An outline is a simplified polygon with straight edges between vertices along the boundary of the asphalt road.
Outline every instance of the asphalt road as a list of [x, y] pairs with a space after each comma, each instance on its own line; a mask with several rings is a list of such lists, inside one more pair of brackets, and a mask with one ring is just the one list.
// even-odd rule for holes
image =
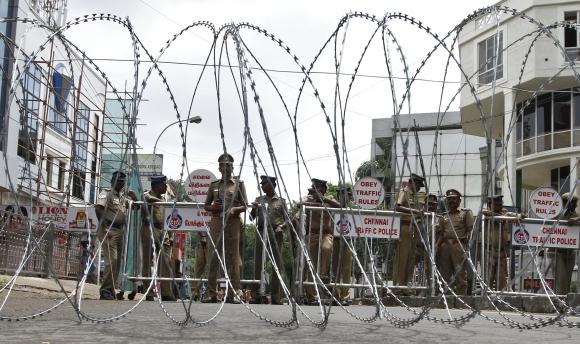
[[[142, 304], [126, 317], [111, 323], [97, 324], [86, 321], [80, 322], [70, 304], [65, 304], [48, 314], [32, 320], [15, 322], [0, 321], [0, 343], [221, 343], [371, 343], [383, 342], [394, 343], [520, 343], [524, 342], [545, 343], [578, 343], [580, 328], [565, 328], [555, 325], [540, 329], [521, 331], [499, 325], [478, 317], [461, 327], [440, 324], [424, 320], [409, 328], [397, 328], [384, 319], [371, 323], [360, 322], [338, 308], [333, 308], [327, 328], [321, 330], [312, 325], [303, 315], [299, 315], [300, 327], [280, 328], [266, 323], [249, 312], [244, 306], [226, 304], [219, 316], [209, 326], [198, 327], [189, 325], [183, 328], [175, 325], [162, 311], [157, 301]], [[0, 314], [4, 316], [31, 314], [42, 310], [54, 304], [53, 300], [40, 298], [23, 293], [11, 295]], [[135, 301], [109, 301], [85, 300], [81, 307], [91, 316], [104, 317], [122, 313], [134, 305]], [[285, 321], [290, 318], [290, 308], [286, 306], [253, 305], [254, 310], [274, 320]], [[197, 319], [204, 319], [217, 312], [219, 305], [193, 303], [192, 314]], [[183, 304], [178, 303], [166, 303], [168, 312], [179, 319], [184, 317]], [[373, 314], [374, 308], [369, 306], [350, 306], [350, 310], [361, 316], [367, 317]], [[413, 315], [401, 308], [394, 307], [388, 309], [403, 318], [409, 318]], [[314, 319], [320, 320], [320, 315], [317, 307], [309, 306], [304, 309]], [[442, 317], [448, 316], [446, 310], [433, 310], [432, 315]], [[518, 315], [507, 313], [512, 320], [530, 322]], [[465, 314], [466, 310], [451, 310], [454, 316]], [[502, 319], [496, 312], [484, 312], [496, 319]], [[580, 318], [572, 318], [573, 321], [580, 322]], [[544, 318], [552, 315], [537, 315]], [[4, 298], [0, 297], [0, 305]]]

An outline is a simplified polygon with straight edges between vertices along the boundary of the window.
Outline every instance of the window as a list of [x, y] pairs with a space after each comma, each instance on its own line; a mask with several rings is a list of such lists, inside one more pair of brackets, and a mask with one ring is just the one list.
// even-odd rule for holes
[[478, 81], [480, 85], [484, 85], [489, 84], [495, 80], [501, 79], [503, 76], [503, 32], [501, 31], [493, 35], [483, 41], [478, 43]]
[[537, 117], [537, 136], [538, 144], [537, 151], [539, 152], [551, 149], [552, 117], [552, 93], [548, 93], [537, 96], [537, 107], [536, 111]]
[[[576, 88], [571, 89], [566, 89], [542, 94], [531, 100], [530, 105], [524, 109], [521, 118], [517, 119], [516, 140], [516, 148], [518, 157], [539, 152], [555, 149], [567, 148], [573, 146], [580, 146], [580, 90]], [[517, 104], [518, 114], [524, 103]]]
[[49, 156], [47, 156], [46, 161], [46, 167], [45, 165], [46, 171], [46, 179], [45, 181], [46, 185], [52, 187], [53, 171], [53, 166], [54, 162], [53, 157]]
[[[572, 60], [577, 60], [580, 56], [580, 37], [578, 32], [575, 27], [564, 27], [564, 46], [566, 50], [567, 56]], [[579, 22], [580, 11], [570, 11], [564, 13], [564, 20], [571, 24], [578, 24]]]
[[42, 70], [34, 63], [30, 63], [23, 77], [22, 85], [23, 97], [23, 112], [20, 119], [20, 128], [18, 136], [18, 142], [17, 155], [30, 162], [35, 164], [35, 159], [37, 143], [39, 110], [41, 102], [40, 95], [42, 76]]
[[63, 190], [64, 189], [65, 175], [66, 166], [64, 162], [59, 162], [58, 181], [58, 188], [59, 190]]
[[73, 183], [72, 188], [72, 195], [79, 198], [84, 199], [84, 194], [87, 164], [88, 144], [88, 134], [90, 110], [83, 102], [80, 102], [77, 113], [75, 137], [75, 155], [72, 162]]
[[67, 122], [68, 118], [67, 114], [69, 102], [70, 101], [69, 96], [72, 86], [72, 80], [67, 76], [55, 70], [52, 76], [52, 88], [51, 107], [49, 113], [49, 123], [53, 128], [62, 134], [66, 135], [67, 131]]
[[557, 190], [561, 193], [569, 192], [570, 188], [570, 183], [567, 179], [570, 173], [570, 166], [561, 166], [563, 167], [556, 168], [551, 170], [551, 187], [556, 190]]
[[580, 146], [580, 88], [573, 88], [572, 91], [573, 102], [572, 103], [573, 128], [574, 129], [573, 134], [573, 146]]
[[572, 117], [571, 114], [571, 92], [556, 92], [554, 95], [554, 107], [553, 105], [554, 112], [553, 116], [554, 124], [554, 147], [555, 149], [559, 148], [570, 147], [570, 134]]

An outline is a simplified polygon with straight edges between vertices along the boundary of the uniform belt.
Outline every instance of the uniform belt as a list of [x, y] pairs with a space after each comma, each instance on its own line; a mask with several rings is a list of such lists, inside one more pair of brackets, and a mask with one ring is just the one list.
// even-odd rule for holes
[[122, 229], [122, 226], [125, 224], [118, 225], [109, 220], [105, 220], [107, 219], [101, 221], [101, 222], [103, 226], [108, 227], [119, 229]]
[[452, 245], [457, 244], [464, 244], [468, 241], [466, 240], [450, 239], [444, 239], [445, 242]]

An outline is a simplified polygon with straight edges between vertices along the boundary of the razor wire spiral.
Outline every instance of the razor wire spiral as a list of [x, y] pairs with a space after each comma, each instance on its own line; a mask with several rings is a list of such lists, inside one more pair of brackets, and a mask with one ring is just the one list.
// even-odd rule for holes
[[[459, 34], [464, 27], [482, 16], [491, 15], [499, 25], [499, 16], [512, 17], [532, 25], [535, 29], [521, 36], [503, 50], [527, 39], [531, 39], [518, 76], [521, 82], [534, 44], [541, 38], [549, 38], [566, 62], [559, 72], [541, 84], [517, 112], [513, 103], [507, 141], [527, 105], [565, 70], [572, 71], [576, 82], [580, 83], [580, 76], [553, 31], [565, 27], [578, 29], [578, 25], [562, 22], [546, 24], [514, 9], [500, 6], [490, 6], [473, 12], [441, 37], [419, 20], [403, 13], [388, 13], [380, 17], [358, 12], [349, 13], [343, 17], [310, 63], [304, 63], [282, 39], [265, 29], [250, 23], [230, 23], [217, 28], [208, 21], [197, 21], [185, 27], [169, 38], [154, 57], [134, 30], [129, 19], [109, 14], [92, 14], [76, 18], [56, 29], [36, 20], [15, 18], [0, 20], [4, 22], [16, 21], [47, 32], [46, 39], [31, 53], [24, 52], [18, 43], [2, 34], [2, 38], [15, 57], [8, 104], [17, 108], [21, 118], [10, 118], [26, 127], [25, 106], [17, 91], [23, 88], [23, 76], [37, 56], [52, 42], [58, 41], [65, 49], [70, 70], [74, 72], [72, 53], [78, 54], [97, 71], [120, 103], [123, 114], [129, 124], [128, 142], [123, 151], [123, 159], [131, 158], [131, 170], [138, 173], [137, 154], [137, 119], [144, 92], [155, 73], [161, 79], [177, 120], [182, 144], [182, 161], [179, 176], [181, 181], [189, 173], [187, 145], [188, 124], [183, 128], [183, 118], [191, 116], [192, 105], [203, 78], [212, 78], [216, 89], [220, 137], [224, 152], [228, 152], [222, 110], [222, 83], [226, 83], [224, 73], [229, 73], [238, 99], [244, 125], [243, 132], [244, 142], [239, 167], [235, 174], [240, 177], [247, 161], [251, 162], [253, 174], [257, 183], [259, 174], [267, 172], [266, 164], [272, 164], [274, 176], [279, 180], [279, 193], [291, 199], [270, 134], [268, 111], [264, 108], [259, 92], [260, 88], [272, 87], [281, 102], [284, 113], [292, 127], [297, 175], [312, 177], [298, 134], [298, 124], [302, 115], [299, 109], [305, 95], [312, 96], [316, 101], [331, 138], [339, 184], [354, 183], [346, 141], [345, 121], [347, 117], [348, 102], [371, 43], [380, 40], [393, 108], [395, 127], [401, 128], [399, 117], [406, 110], [411, 113], [411, 88], [435, 53], [442, 51], [447, 57], [440, 92], [437, 124], [447, 113], [452, 103], [465, 87], [475, 101], [488, 140], [492, 134], [487, 130], [487, 117], [473, 81], [474, 76], [465, 72], [455, 51]], [[367, 240], [363, 245], [363, 252], [370, 257], [371, 275], [365, 271], [352, 237], [340, 237], [340, 250], [349, 250], [366, 283], [370, 286], [374, 308], [349, 309], [339, 303], [334, 294], [336, 285], [327, 286], [316, 272], [305, 241], [299, 240], [298, 245], [319, 298], [329, 297], [338, 304], [340, 309], [356, 320], [367, 323], [385, 320], [394, 326], [406, 328], [424, 321], [462, 326], [477, 317], [502, 326], [524, 330], [553, 325], [578, 328], [580, 323], [568, 319], [580, 312], [557, 298], [545, 280], [534, 252], [532, 259], [546, 297], [550, 300], [555, 316], [538, 316], [515, 307], [488, 286], [477, 272], [477, 265], [469, 251], [462, 248], [467, 265], [483, 289], [480, 303], [474, 307], [453, 292], [436, 267], [435, 258], [423, 230], [419, 230], [419, 239], [429, 258], [429, 264], [435, 276], [435, 287], [449, 314], [449, 318], [436, 317], [430, 314], [438, 297], [426, 301], [419, 310], [404, 303], [381, 277], [373, 257], [373, 250]], [[67, 294], [33, 231], [41, 231], [41, 238], [54, 228], [53, 224], [28, 220], [25, 248], [18, 267], [8, 282], [0, 288], [0, 321], [29, 321], [49, 313], [65, 303], [70, 303], [80, 321], [107, 323], [127, 317], [144, 301], [145, 296], [121, 314], [99, 317], [90, 314], [81, 304], [83, 291], [90, 267], [96, 256], [92, 257], [74, 291]], [[68, 30], [89, 22], [107, 22], [120, 28], [130, 38], [133, 55], [132, 103], [127, 107], [120, 93], [96, 62], [65, 35]], [[165, 53], [189, 31], [206, 29], [212, 38], [201, 72], [195, 83], [187, 113], [180, 111], [175, 94], [160, 62]], [[34, 313], [16, 316], [1, 315], [24, 265], [36, 250], [41, 252], [64, 297], [49, 308]], [[314, 326], [324, 329], [331, 320], [332, 305], [319, 304], [319, 320], [300, 304], [284, 281], [274, 258], [271, 243], [257, 230], [256, 234], [264, 247], [289, 304], [289, 320], [275, 320], [240, 299], [244, 308], [260, 320], [278, 327], [298, 327], [301, 319]], [[253, 32], [281, 51], [295, 65], [302, 79], [294, 104], [283, 94], [270, 72], [254, 53], [252, 45], [244, 39], [247, 32]], [[178, 326], [203, 326], [217, 320], [224, 308], [225, 299], [213, 314], [205, 319], [196, 318], [194, 300], [182, 300], [183, 314], [173, 315], [166, 307], [155, 284], [160, 256], [153, 244], [153, 278], [145, 294], [153, 287], [163, 315]], [[374, 27], [358, 58], [344, 93], [339, 80], [350, 21], [359, 21]], [[433, 46], [412, 72], [404, 50], [390, 26], [394, 23], [401, 23], [427, 36]], [[322, 54], [332, 49], [336, 81], [331, 107], [312, 77]], [[451, 65], [459, 70], [464, 81], [446, 104], [443, 93], [448, 84], [448, 70]], [[8, 157], [4, 155], [5, 170], [12, 193], [17, 193], [21, 185], [15, 185], [15, 179], [31, 180], [29, 161], [19, 177], [10, 175]], [[384, 289], [409, 314], [406, 318], [395, 314], [383, 303], [380, 289]], [[449, 292], [465, 307], [463, 315], [451, 316], [445, 295]], [[233, 287], [229, 278], [224, 258], [218, 254], [217, 258], [226, 278], [226, 292]], [[208, 235], [209, 244], [215, 252], [225, 252], [224, 240], [215, 241]], [[484, 301], [488, 301], [499, 316], [495, 318], [481, 312]], [[265, 152], [256, 146], [255, 132], [263, 134], [267, 148]], [[403, 170], [411, 170], [406, 150], [402, 166], [396, 165], [402, 182]], [[399, 61], [403, 67], [404, 78], [395, 75], [393, 61]], [[439, 175], [438, 185], [442, 187], [437, 159], [434, 166], [429, 166], [430, 174]], [[287, 211], [285, 215], [295, 238], [299, 237], [290, 215]], [[502, 146], [495, 165], [507, 157], [506, 145]], [[421, 229], [426, 223], [411, 213], [413, 223]], [[260, 73], [267, 78], [266, 85], [259, 84], [255, 76]], [[402, 89], [395, 85], [394, 79], [402, 79], [406, 84]], [[259, 119], [259, 127], [251, 127], [250, 118]], [[485, 184], [491, 184], [493, 170], [488, 172]], [[142, 62], [152, 63], [144, 73], [141, 66]], [[302, 189], [298, 178], [298, 197], [302, 199]], [[426, 175], [426, 168], [421, 161], [421, 175]], [[405, 139], [400, 134], [401, 146], [405, 149]], [[438, 153], [436, 139], [432, 154]], [[527, 320], [515, 320], [514, 314]], [[249, 108], [252, 101], [257, 111]], [[412, 139], [409, 129], [406, 139]], [[357, 314], [361, 309], [369, 314]], [[149, 230], [153, 242], [153, 228]], [[144, 190], [139, 180], [139, 191]], [[495, 77], [491, 87], [496, 88]], [[6, 229], [3, 223], [0, 234]], [[325, 206], [325, 214], [331, 214]]]

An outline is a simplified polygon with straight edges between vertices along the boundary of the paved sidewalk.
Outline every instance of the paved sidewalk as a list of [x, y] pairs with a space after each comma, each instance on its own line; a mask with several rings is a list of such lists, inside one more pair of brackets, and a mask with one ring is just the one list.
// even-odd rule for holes
[[[62, 290], [58, 283], [53, 279], [49, 279], [33, 277], [19, 276], [14, 285], [13, 290], [38, 294], [41, 296], [56, 297], [63, 295]], [[99, 289], [98, 285], [86, 283], [83, 289], [83, 298], [88, 299], [99, 299]], [[62, 286], [68, 294], [77, 288], [77, 280], [71, 280], [59, 279]], [[7, 275], [0, 275], [0, 280], [1, 284], [7, 283], [10, 280], [11, 276]]]

